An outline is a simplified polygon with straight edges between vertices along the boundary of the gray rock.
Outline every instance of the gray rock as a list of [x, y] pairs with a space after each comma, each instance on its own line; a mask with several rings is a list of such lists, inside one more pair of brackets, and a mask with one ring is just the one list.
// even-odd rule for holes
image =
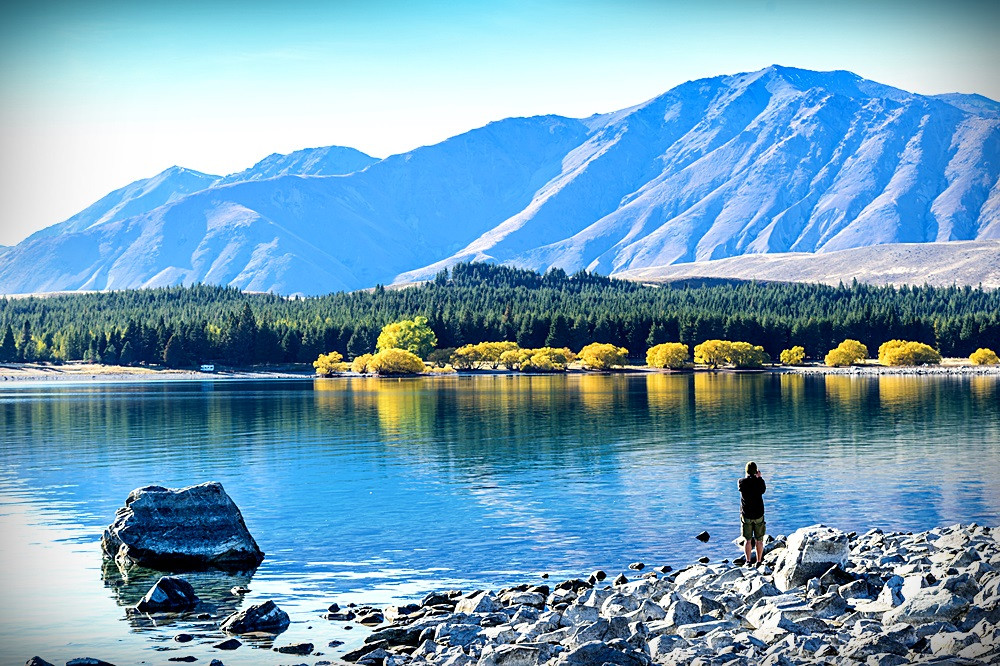
[[788, 537], [785, 548], [781, 549], [776, 562], [774, 572], [775, 585], [781, 590], [785, 591], [803, 584], [812, 578], [821, 576], [834, 566], [843, 567], [847, 563], [850, 553], [850, 546], [847, 533], [821, 525], [815, 525], [797, 530]]
[[591, 624], [580, 627], [570, 636], [569, 645], [575, 647], [591, 642], [604, 640], [608, 633], [610, 626], [610, 622], [606, 619], [601, 618]]
[[645, 564], [642, 562], [634, 562], [629, 564], [628, 568], [632, 570], [640, 571], [645, 568]]
[[157, 486], [149, 486], [133, 490], [117, 513], [114, 522], [103, 533], [101, 543], [103, 551], [123, 568], [135, 565], [156, 569], [181, 570], [216, 568], [227, 570], [254, 569], [263, 559], [264, 555], [247, 529], [240, 511], [217, 481], [179, 489], [169, 489]]
[[90, 657], [84, 657], [80, 658], [75, 658], [66, 662], [66, 666], [115, 666], [112, 664], [102, 660]]
[[195, 638], [191, 634], [183, 633], [179, 633], [173, 637], [173, 641], [180, 643], [186, 643], [191, 641]]
[[480, 626], [473, 624], [454, 624], [444, 623], [438, 625], [435, 631], [434, 638], [435, 642], [440, 643], [446, 643], [452, 646], [466, 647], [472, 643], [480, 640], [483, 630]]
[[975, 578], [968, 573], [963, 573], [956, 576], [951, 576], [944, 578], [941, 582], [941, 586], [945, 589], [969, 601], [973, 600], [979, 591], [980, 587]]
[[961, 651], [970, 646], [980, 642], [980, 638], [977, 634], [970, 632], [946, 632], [933, 635], [929, 637], [929, 644], [931, 652], [936, 655], [958, 655]]
[[851, 659], [862, 661], [873, 655], [884, 654], [906, 655], [908, 651], [905, 645], [886, 636], [879, 634], [870, 634], [851, 639], [840, 651], [841, 656]]
[[618, 574], [613, 581], [613, 585], [618, 586], [626, 584], [629, 582], [628, 578], [623, 574]]
[[698, 606], [684, 599], [680, 599], [669, 606], [662, 621], [672, 626], [680, 626], [700, 622], [701, 618], [701, 613]]
[[562, 655], [560, 659], [561, 663], [573, 666], [602, 666], [606, 664], [613, 664], [617, 666], [646, 666], [650, 663], [648, 656], [631, 648], [622, 642], [625, 649], [618, 649], [611, 643], [604, 643], [600, 641], [593, 641], [584, 644]]
[[182, 578], [174, 576], [162, 576], [136, 605], [136, 610], [146, 613], [167, 612], [180, 612], [189, 610], [195, 607], [200, 601], [191, 585]]
[[458, 599], [455, 608], [455, 613], [464, 613], [468, 614], [477, 613], [489, 613], [501, 610], [502, 606], [494, 593], [489, 591], [480, 591]]
[[942, 588], [937, 587], [922, 589], [909, 599], [905, 600], [901, 605], [885, 613], [882, 620], [884, 625], [890, 625], [902, 622], [913, 624], [924, 624], [936, 621], [952, 621], [969, 607], [968, 601]]
[[225, 640], [218, 642], [212, 645], [213, 648], [223, 650], [227, 650], [229, 651], [237, 649], [243, 645], [238, 639], [234, 638], [230, 638]]
[[603, 570], [597, 569], [589, 575], [597, 581], [602, 581], [606, 579], [607, 575]]
[[285, 612], [275, 605], [273, 601], [269, 600], [261, 603], [252, 605], [227, 617], [220, 626], [221, 630], [233, 634], [242, 634], [260, 632], [277, 634], [286, 630], [290, 623], [289, 617]]
[[51, 663], [46, 661], [38, 656], [34, 656], [26, 661], [26, 666], [55, 666]]
[[546, 596], [538, 592], [520, 591], [518, 592], [512, 592], [504, 595], [499, 599], [504, 605], [513, 606], [528, 606], [540, 609], [545, 605]]
[[538, 647], [512, 644], [508, 644], [484, 651], [477, 666], [535, 666], [539, 663], [542, 652]]
[[313, 643], [303, 642], [273, 648], [274, 651], [282, 654], [305, 655], [310, 655], [313, 651], [314, 647]]
[[710, 539], [710, 535], [707, 531], [703, 531], [698, 534], [694, 537], [701, 542], [708, 542]]
[[573, 604], [563, 610], [560, 625], [564, 627], [591, 624], [599, 619], [599, 611], [596, 607], [577, 604]]

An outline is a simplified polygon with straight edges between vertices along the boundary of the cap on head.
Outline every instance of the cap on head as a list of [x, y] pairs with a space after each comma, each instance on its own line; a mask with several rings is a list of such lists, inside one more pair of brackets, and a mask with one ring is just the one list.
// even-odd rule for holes
[[758, 470], [756, 462], [751, 461], [746, 464], [745, 470], [747, 475], [752, 476], [756, 474]]

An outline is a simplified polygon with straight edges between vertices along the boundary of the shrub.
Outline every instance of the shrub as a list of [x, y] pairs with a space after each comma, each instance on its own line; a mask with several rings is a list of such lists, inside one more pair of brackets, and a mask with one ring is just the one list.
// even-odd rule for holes
[[970, 355], [969, 359], [972, 364], [977, 365], [995, 365], [1000, 364], [1000, 357], [992, 350], [988, 348], [979, 348]]
[[703, 364], [712, 369], [716, 368], [729, 362], [732, 352], [732, 343], [725, 340], [707, 340], [694, 347], [694, 361], [699, 364]]
[[561, 348], [542, 347], [537, 349], [509, 349], [501, 354], [499, 363], [511, 370], [543, 372], [558, 372], [565, 371], [566, 367], [575, 357], [569, 349]]
[[624, 365], [628, 350], [623, 347], [616, 347], [615, 345], [607, 343], [591, 343], [582, 348], [578, 356], [579, 359], [585, 367], [600, 370], [618, 366]]
[[834, 349], [827, 354], [824, 360], [827, 366], [848, 366], [860, 361], [865, 361], [868, 357], [868, 351], [865, 345], [856, 340], [850, 339], [845, 339]]
[[941, 362], [941, 355], [927, 344], [911, 341], [896, 341], [889, 341], [894, 344], [887, 343], [881, 346], [879, 352], [879, 360], [884, 365], [891, 366], [937, 364]]
[[453, 366], [462, 369], [470, 369], [476, 367], [482, 361], [482, 355], [476, 345], [466, 345], [456, 349], [451, 356], [450, 360]]
[[369, 364], [374, 354], [363, 354], [354, 358], [351, 364], [351, 371], [360, 374], [365, 374], [369, 372]]
[[379, 335], [375, 346], [378, 352], [391, 349], [405, 349], [420, 358], [426, 358], [437, 344], [437, 337], [429, 326], [427, 318], [422, 316], [418, 316], [411, 320], [403, 320], [385, 325]]
[[431, 366], [428, 371], [431, 374], [453, 374], [457, 372], [451, 364], [446, 364], [442, 366]]
[[687, 360], [689, 352], [689, 346], [681, 343], [662, 343], [649, 348], [646, 355], [646, 362], [649, 367], [677, 369], [683, 368]]
[[782, 364], [791, 366], [796, 365], [801, 365], [805, 359], [805, 349], [801, 346], [793, 346], [792, 348], [783, 350], [780, 354], [779, 359]]
[[313, 363], [317, 375], [327, 377], [337, 372], [340, 372], [342, 367], [342, 355], [335, 351], [324, 354], [320, 354], [318, 358]]
[[736, 368], [743, 369], [762, 368], [764, 364], [770, 362], [770, 358], [765, 351], [762, 346], [756, 346], [746, 342], [738, 341], [731, 343], [730, 353], [727, 360]]
[[391, 348], [376, 353], [368, 362], [368, 370], [378, 375], [391, 375], [420, 373], [424, 371], [423, 361], [415, 354], [407, 350]]

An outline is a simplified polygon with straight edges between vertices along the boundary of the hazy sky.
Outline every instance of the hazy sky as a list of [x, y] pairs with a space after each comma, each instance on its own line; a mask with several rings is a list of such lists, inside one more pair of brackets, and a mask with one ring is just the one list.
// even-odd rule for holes
[[794, 2], [782, 0], [745, 0], [741, 2], [477, 1], [240, 2], [26, 2], [0, 9], [0, 244], [13, 244], [35, 230], [65, 219], [110, 191], [175, 164], [218, 175], [243, 169], [271, 153], [332, 144], [349, 145], [380, 157], [432, 143], [502, 117], [548, 113], [583, 116], [633, 105], [690, 79], [759, 69], [774, 63], [813, 69], [847, 69], [875, 80], [919, 93], [976, 92], [1000, 100], [1000, 2]]

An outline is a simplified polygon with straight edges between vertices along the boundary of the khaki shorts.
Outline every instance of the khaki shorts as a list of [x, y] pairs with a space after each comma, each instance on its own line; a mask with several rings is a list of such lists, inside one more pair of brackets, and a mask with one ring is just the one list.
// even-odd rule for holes
[[742, 534], [743, 538], [747, 540], [754, 538], [761, 541], [765, 535], [766, 524], [763, 516], [755, 519], [746, 519], [741, 516]]

